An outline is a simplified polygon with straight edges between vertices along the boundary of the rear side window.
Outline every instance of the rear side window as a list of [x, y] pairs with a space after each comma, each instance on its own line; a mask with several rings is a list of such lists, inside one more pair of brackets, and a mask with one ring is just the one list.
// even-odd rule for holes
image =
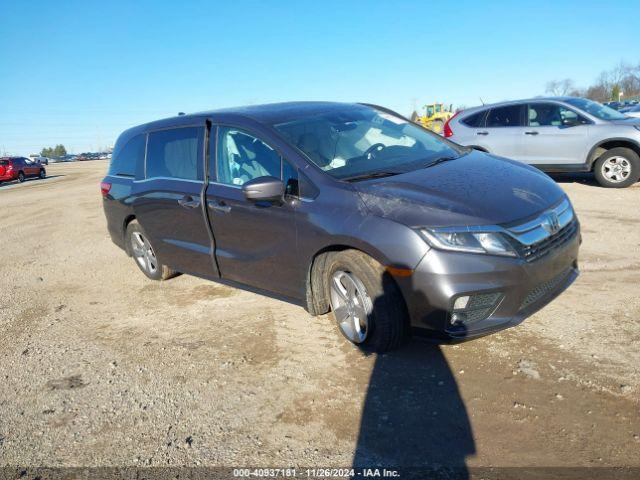
[[204, 127], [181, 127], [149, 133], [146, 162], [146, 178], [167, 177], [190, 180], [203, 180], [202, 156], [204, 133]]
[[484, 119], [487, 111], [481, 111], [474, 114], [468, 116], [461, 120], [462, 123], [470, 127], [475, 128], [479, 128], [484, 126]]
[[486, 127], [519, 127], [524, 126], [524, 117], [525, 105], [513, 105], [509, 106], [501, 107], [491, 109], [488, 115], [486, 123]]
[[109, 175], [117, 175], [134, 177], [138, 166], [141, 166], [143, 162], [145, 149], [145, 135], [143, 134], [132, 137], [116, 155], [113, 155], [109, 171]]

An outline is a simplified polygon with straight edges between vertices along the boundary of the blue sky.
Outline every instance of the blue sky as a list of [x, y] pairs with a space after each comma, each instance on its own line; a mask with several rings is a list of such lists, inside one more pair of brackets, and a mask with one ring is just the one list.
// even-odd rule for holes
[[60, 142], [76, 153], [112, 144], [119, 133], [130, 126], [174, 114], [234, 105], [293, 100], [365, 101], [382, 104], [408, 115], [414, 103], [423, 104], [435, 100], [467, 106], [488, 102], [544, 94], [546, 81], [571, 77], [580, 85], [589, 85], [602, 70], [612, 68], [621, 61], [640, 63], [640, 31], [631, 20], [639, 18], [640, 6], [637, 0], [608, 2], [594, 1], [371, 1], [349, 0], [247, 1], [34, 1], [0, 0], [0, 153], [28, 154]]

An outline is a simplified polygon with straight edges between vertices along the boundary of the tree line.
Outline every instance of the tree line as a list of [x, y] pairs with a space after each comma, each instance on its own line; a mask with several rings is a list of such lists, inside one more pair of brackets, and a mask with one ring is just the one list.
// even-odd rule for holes
[[584, 97], [598, 102], [617, 101], [632, 97], [640, 96], [640, 63], [634, 65], [620, 62], [620, 64], [610, 70], [603, 71], [592, 85], [587, 87], [578, 87], [572, 79], [568, 78], [548, 82], [546, 86], [546, 93], [556, 96], [566, 96], [564, 95]]
[[67, 153], [66, 149], [63, 144], [59, 144], [54, 147], [46, 147], [42, 149], [40, 155], [44, 157], [60, 157], [68, 154]]

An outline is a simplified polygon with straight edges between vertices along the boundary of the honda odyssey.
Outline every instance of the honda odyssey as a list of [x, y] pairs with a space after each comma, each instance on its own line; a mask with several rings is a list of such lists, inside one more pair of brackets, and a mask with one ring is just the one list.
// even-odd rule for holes
[[317, 102], [297, 102], [227, 109], [174, 117], [131, 128], [121, 134], [115, 146], [109, 172], [100, 185], [109, 232], [115, 244], [124, 249], [149, 279], [166, 280], [179, 272], [242, 287], [300, 304], [314, 316], [332, 312], [340, 331], [349, 341], [381, 352], [397, 347], [413, 332], [425, 332], [444, 341], [462, 341], [514, 326], [561, 294], [578, 276], [579, 223], [568, 197], [549, 177], [532, 167], [454, 144], [384, 108], [370, 105]]

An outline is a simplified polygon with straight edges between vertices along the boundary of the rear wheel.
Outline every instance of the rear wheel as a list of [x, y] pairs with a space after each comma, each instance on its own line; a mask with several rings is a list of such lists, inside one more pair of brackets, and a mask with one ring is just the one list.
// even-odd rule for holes
[[355, 344], [373, 349], [378, 352], [385, 352], [399, 347], [408, 335], [408, 318], [403, 298], [394, 280], [379, 263], [364, 253], [354, 250], [347, 250], [334, 254], [327, 262], [327, 271], [325, 291], [329, 293], [329, 302], [339, 330], [347, 339]]
[[127, 227], [126, 242], [128, 251], [134, 259], [137, 265], [144, 274], [149, 278], [155, 280], [165, 280], [176, 275], [177, 273], [162, 263], [157, 257], [148, 237], [136, 220], [132, 220]]
[[628, 148], [618, 147], [607, 151], [595, 162], [594, 169], [594, 173], [597, 180], [601, 186], [609, 188], [625, 188], [637, 182], [640, 177], [640, 158], [636, 152]]
[[21, 170], [18, 174], [18, 181], [21, 183], [25, 181], [25, 176], [23, 172]]

